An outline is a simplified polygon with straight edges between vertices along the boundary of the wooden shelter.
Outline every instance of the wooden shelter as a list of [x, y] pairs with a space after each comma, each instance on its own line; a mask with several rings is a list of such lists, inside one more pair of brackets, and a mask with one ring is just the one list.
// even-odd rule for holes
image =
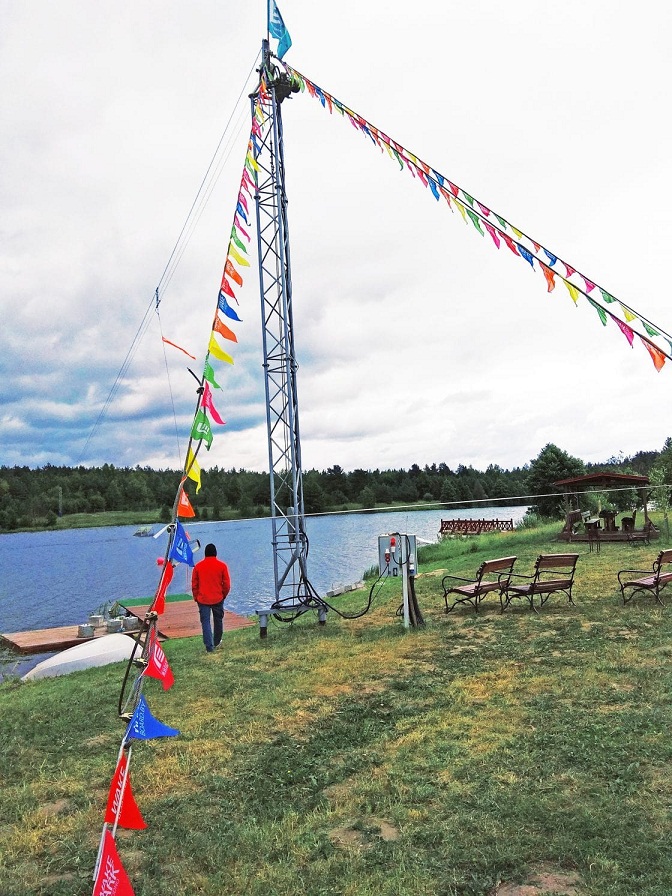
[[[648, 476], [601, 471], [557, 481], [553, 484], [565, 494], [565, 524], [559, 538], [568, 541], [593, 541], [597, 537], [602, 541], [640, 541], [658, 537], [658, 531], [651, 522], [648, 515], [648, 500], [650, 493], [646, 488], [650, 483]], [[587, 511], [581, 511], [579, 504], [579, 494], [590, 490], [605, 491], [629, 488], [637, 489], [641, 494], [640, 500], [643, 505], [643, 519], [638, 527], [637, 508], [626, 511], [617, 520], [618, 512], [599, 509], [596, 517]]]

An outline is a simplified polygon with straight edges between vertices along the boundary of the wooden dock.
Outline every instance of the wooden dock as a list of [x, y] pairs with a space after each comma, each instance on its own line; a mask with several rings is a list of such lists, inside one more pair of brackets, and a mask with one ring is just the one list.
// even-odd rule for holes
[[[95, 629], [93, 637], [78, 637], [78, 624], [32, 631], [8, 633], [0, 635], [0, 642], [21, 654], [33, 654], [60, 651], [103, 636], [108, 633], [104, 626]], [[160, 616], [158, 627], [160, 636], [166, 639], [201, 636], [201, 629], [198, 611], [191, 595], [173, 595], [166, 603], [165, 612]], [[257, 625], [257, 620], [224, 610], [224, 632]], [[124, 603], [120, 602], [126, 611], [142, 620], [150, 606], [150, 601], [140, 602], [134, 600], [128, 602], [128, 606]], [[136, 636], [137, 632], [127, 632], [131, 636]]]

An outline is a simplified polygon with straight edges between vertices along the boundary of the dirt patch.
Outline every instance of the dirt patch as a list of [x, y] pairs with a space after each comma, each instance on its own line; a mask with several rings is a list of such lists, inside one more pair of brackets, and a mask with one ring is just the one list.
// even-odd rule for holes
[[329, 833], [329, 839], [335, 848], [361, 852], [371, 848], [379, 839], [387, 842], [392, 842], [399, 839], [399, 831], [392, 823], [384, 819], [372, 817], [368, 817], [333, 829]]
[[48, 818], [63, 814], [69, 810], [70, 806], [69, 800], [63, 798], [51, 803], [46, 803], [39, 807], [37, 814], [44, 818]]
[[555, 894], [555, 896], [580, 896], [584, 891], [582, 887], [582, 881], [579, 875], [573, 872], [556, 872], [544, 869], [532, 873], [524, 884], [515, 884], [501, 883], [491, 892], [490, 896], [546, 896], [546, 894]]

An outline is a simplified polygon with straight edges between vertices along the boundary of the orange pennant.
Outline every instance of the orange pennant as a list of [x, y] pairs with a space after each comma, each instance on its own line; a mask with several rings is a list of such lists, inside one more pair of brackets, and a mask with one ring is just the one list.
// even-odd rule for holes
[[230, 340], [237, 343], [237, 338], [235, 333], [227, 326], [223, 322], [217, 315], [213, 326], [213, 330], [221, 335], [225, 338]]
[[650, 355], [657, 371], [660, 372], [665, 363], [667, 356], [660, 349], [647, 339], [640, 335], [640, 340], [642, 341]]
[[235, 282], [240, 286], [244, 284], [241, 276], [235, 268], [229, 258], [227, 258], [225, 266], [225, 273]]
[[181, 489], [178, 501], [177, 510], [177, 516], [185, 518], [190, 518], [195, 517], [195, 512], [184, 489]]

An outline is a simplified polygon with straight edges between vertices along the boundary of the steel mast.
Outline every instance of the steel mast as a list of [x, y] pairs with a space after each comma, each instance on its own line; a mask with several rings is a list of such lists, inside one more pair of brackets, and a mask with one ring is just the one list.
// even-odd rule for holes
[[290, 255], [281, 102], [299, 89], [272, 63], [268, 39], [262, 43], [262, 63], [260, 69], [260, 87], [251, 96], [253, 117], [258, 108], [262, 109], [264, 117], [255, 158], [258, 166], [255, 196], [266, 403], [275, 594], [275, 604], [287, 609], [322, 605], [309, 582], [307, 572], [308, 540], [306, 536], [297, 390], [297, 361], [295, 356]]

